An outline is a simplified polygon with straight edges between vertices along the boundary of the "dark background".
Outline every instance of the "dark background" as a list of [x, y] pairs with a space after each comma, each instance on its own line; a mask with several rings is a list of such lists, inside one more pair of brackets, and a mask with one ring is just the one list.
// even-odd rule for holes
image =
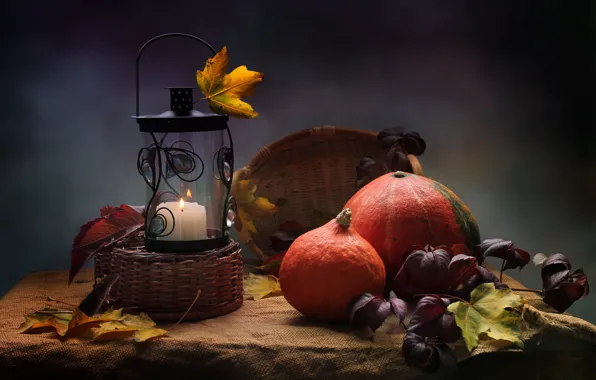
[[[428, 141], [428, 151], [421, 159], [427, 174], [453, 188], [476, 214], [483, 238], [504, 237], [531, 252], [563, 252], [596, 279], [596, 165], [594, 155], [595, 9], [588, 1], [241, 1], [85, 2], [64, 0], [59, 2], [11, 2], [3, 12], [1, 145], [2, 162], [0, 295], [31, 270], [68, 269], [70, 245], [81, 224], [95, 217], [103, 204], [143, 204], [145, 187], [136, 170], [136, 154], [143, 141], [136, 124], [129, 118], [134, 112], [134, 61], [138, 48], [153, 35], [175, 31], [199, 35], [217, 48], [227, 45], [232, 68], [242, 64], [265, 73], [265, 81], [249, 101], [261, 115], [253, 120], [232, 120], [231, 128], [237, 142], [238, 165], [243, 165], [264, 145], [293, 131], [324, 124], [375, 130], [400, 124], [417, 131]], [[155, 43], [144, 55], [142, 113], [165, 111], [169, 100], [165, 85], [195, 85], [195, 70], [201, 69], [210, 52], [190, 40]], [[569, 311], [596, 323], [596, 304], [593, 295], [575, 304]], [[513, 275], [531, 287], [540, 287], [539, 271], [530, 265]]]

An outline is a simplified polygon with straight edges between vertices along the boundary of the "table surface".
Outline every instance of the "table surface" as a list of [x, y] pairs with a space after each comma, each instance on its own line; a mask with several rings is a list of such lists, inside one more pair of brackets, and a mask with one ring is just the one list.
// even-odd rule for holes
[[[422, 376], [422, 372], [406, 366], [400, 352], [403, 333], [396, 320], [386, 323], [372, 340], [364, 338], [346, 325], [323, 325], [302, 316], [287, 304], [283, 296], [254, 301], [247, 300], [239, 310], [221, 317], [197, 322], [179, 324], [164, 337], [142, 343], [135, 343], [131, 339], [105, 342], [96, 342], [75, 338], [60, 341], [54, 333], [18, 334], [17, 329], [26, 314], [45, 307], [48, 296], [76, 304], [86, 296], [92, 286], [93, 272], [85, 269], [76, 278], [85, 281], [67, 287], [67, 272], [35, 272], [25, 277], [0, 300], [0, 378], [48, 378], [55, 375], [57, 379], [95, 379], [112, 378], [125, 379], [182, 378], [303, 379], [408, 379]], [[505, 280], [511, 287], [524, 288], [516, 281], [506, 276]], [[463, 343], [456, 350], [460, 360], [469, 356], [461, 350]]]

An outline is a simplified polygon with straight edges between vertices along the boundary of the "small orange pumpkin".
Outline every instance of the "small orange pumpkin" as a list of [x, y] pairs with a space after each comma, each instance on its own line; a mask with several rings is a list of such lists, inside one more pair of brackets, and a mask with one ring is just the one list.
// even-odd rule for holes
[[385, 268], [383, 262], [372, 245], [359, 235], [351, 225], [351, 209], [345, 209], [334, 219], [322, 226], [307, 232], [297, 238], [288, 249], [282, 261], [279, 273], [279, 279], [282, 292], [289, 304], [306, 316], [333, 322], [347, 321], [349, 306], [361, 295], [366, 292], [381, 296], [385, 286]]

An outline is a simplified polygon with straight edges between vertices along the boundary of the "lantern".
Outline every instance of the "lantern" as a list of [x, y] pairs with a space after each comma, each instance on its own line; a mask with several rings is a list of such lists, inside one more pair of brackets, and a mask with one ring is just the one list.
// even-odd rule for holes
[[[228, 116], [194, 111], [193, 87], [169, 87], [170, 109], [160, 114], [139, 116], [139, 66], [142, 53], [153, 42], [168, 37], [182, 37], [192, 39], [203, 44], [216, 54], [215, 50], [205, 41], [195, 36], [179, 33], [171, 33], [155, 37], [144, 44], [137, 55], [136, 68], [136, 120], [145, 137], [145, 146], [138, 153], [137, 168], [148, 187], [145, 211], [145, 248], [151, 252], [199, 252], [224, 247], [230, 242], [228, 233], [234, 222], [236, 211], [234, 199], [230, 196], [233, 168], [233, 144], [231, 134], [227, 124]], [[227, 135], [229, 146], [224, 143]]]

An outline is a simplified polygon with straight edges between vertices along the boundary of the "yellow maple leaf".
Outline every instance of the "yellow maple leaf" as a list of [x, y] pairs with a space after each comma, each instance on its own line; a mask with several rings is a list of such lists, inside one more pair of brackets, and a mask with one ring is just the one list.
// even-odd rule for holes
[[73, 316], [69, 324], [69, 330], [72, 330], [76, 327], [89, 324], [96, 324], [102, 322], [115, 321], [119, 321], [123, 319], [122, 310], [124, 309], [118, 309], [114, 310], [113, 308], [108, 309], [107, 311], [101, 314], [93, 316], [88, 316], [84, 313], [77, 307], [73, 312]]
[[142, 313], [139, 315], [135, 315], [125, 314], [122, 320], [118, 321], [110, 321], [101, 323], [99, 327], [92, 329], [93, 336], [93, 340], [100, 340], [98, 341], [127, 338], [131, 335], [136, 342], [142, 342], [149, 339], [165, 335], [167, 331], [163, 329], [157, 328], [155, 323], [146, 313]]
[[263, 74], [255, 71], [248, 70], [246, 66], [239, 66], [230, 73], [226, 74], [227, 67], [229, 63], [227, 52], [227, 48], [223, 47], [216, 55], [208, 59], [206, 63], [203, 71], [197, 70], [196, 77], [199, 88], [208, 101], [210, 109], [216, 113], [229, 115], [240, 118], [253, 118], [259, 115], [254, 111], [251, 105], [241, 100], [240, 98], [249, 96], [254, 94], [257, 85], [263, 81]]
[[269, 275], [257, 275], [250, 272], [244, 280], [244, 288], [245, 298], [248, 299], [259, 300], [265, 298], [278, 296], [282, 296], [281, 288], [278, 280], [275, 276]]
[[235, 172], [232, 184], [232, 193], [237, 205], [237, 219], [234, 225], [241, 240], [245, 243], [252, 241], [252, 234], [258, 232], [254, 223], [254, 218], [267, 216], [275, 214], [280, 208], [264, 197], [256, 197], [255, 195], [257, 188], [256, 184], [253, 180], [239, 179]]
[[19, 333], [39, 332], [40, 330], [53, 329], [61, 336], [65, 336], [69, 328], [69, 323], [73, 316], [70, 312], [61, 311], [54, 309], [49, 309], [47, 308], [40, 311], [25, 315], [25, 320], [18, 328]]

